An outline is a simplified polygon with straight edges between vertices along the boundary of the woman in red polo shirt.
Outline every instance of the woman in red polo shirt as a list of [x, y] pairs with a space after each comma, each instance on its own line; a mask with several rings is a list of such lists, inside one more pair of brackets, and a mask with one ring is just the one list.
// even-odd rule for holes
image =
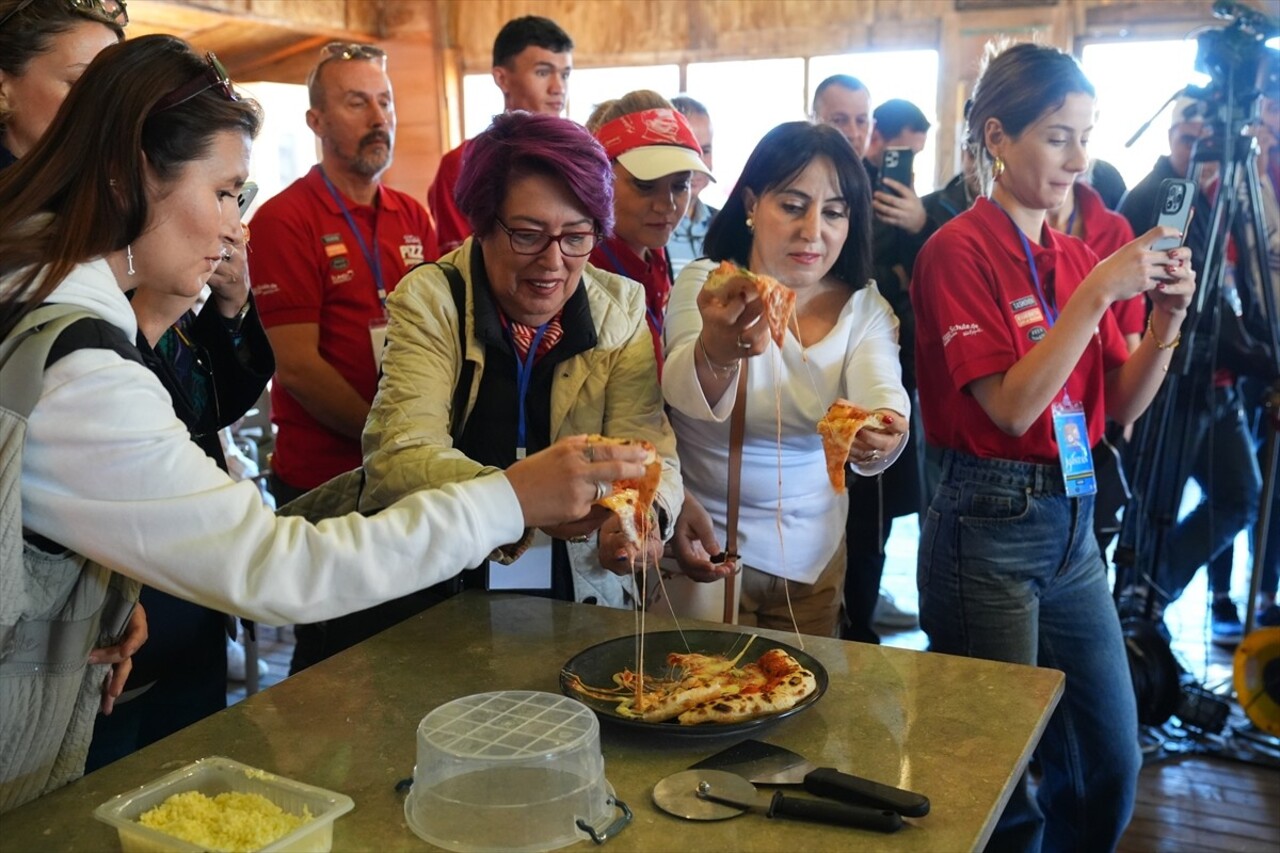
[[599, 242], [589, 258], [592, 266], [637, 280], [645, 288], [647, 316], [660, 374], [663, 361], [662, 337], [666, 307], [673, 284], [665, 246], [689, 206], [692, 172], [712, 175], [703, 162], [701, 148], [687, 121], [663, 96], [648, 90], [638, 90], [597, 106], [586, 126], [604, 147], [614, 169], [614, 233]]
[[[1046, 212], [1059, 206], [1088, 162], [1086, 147], [1094, 116], [1094, 89], [1071, 57], [1049, 47], [1021, 43], [993, 58], [976, 85], [968, 133], [989, 193], [941, 229], [922, 250], [915, 266], [911, 297], [916, 315], [920, 405], [928, 442], [947, 449], [942, 480], [922, 526], [918, 575], [922, 625], [935, 651], [1062, 669], [1067, 674], [1065, 694], [1036, 750], [1044, 773], [1034, 801], [1020, 784], [1001, 818], [991, 844], [1001, 849], [1112, 850], [1130, 818], [1139, 766], [1136, 710], [1120, 626], [1092, 529], [1092, 467], [1087, 448], [1098, 442], [1106, 417], [1128, 424], [1147, 407], [1166, 373], [1195, 284], [1187, 249], [1154, 251], [1152, 241], [1179, 234], [1156, 227], [1102, 261], [1082, 242], [1048, 228]], [[1130, 355], [1108, 306], [1140, 293], [1148, 293], [1153, 310], [1138, 348]], [[1088, 441], [1068, 442], [1077, 432]]]

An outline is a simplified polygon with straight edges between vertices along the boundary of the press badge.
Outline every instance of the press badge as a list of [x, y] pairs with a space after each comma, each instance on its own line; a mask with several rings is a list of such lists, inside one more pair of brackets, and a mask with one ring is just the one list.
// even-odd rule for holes
[[387, 333], [388, 322], [385, 318], [369, 321], [369, 330], [376, 373], [380, 374]]
[[1074, 497], [1096, 494], [1097, 486], [1091, 451], [1087, 439], [1088, 432], [1085, 411], [1079, 403], [1065, 400], [1052, 406], [1053, 423], [1067, 496]]

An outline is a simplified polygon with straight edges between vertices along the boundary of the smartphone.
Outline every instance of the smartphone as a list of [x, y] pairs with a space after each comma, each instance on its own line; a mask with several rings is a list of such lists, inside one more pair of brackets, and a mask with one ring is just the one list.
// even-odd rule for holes
[[884, 184], [884, 179], [889, 178], [909, 187], [913, 186], [913, 164], [914, 150], [908, 147], [889, 147], [884, 150], [882, 163], [877, 182], [877, 189], [889, 192], [895, 192]]
[[1180, 247], [1185, 240], [1193, 211], [1196, 185], [1192, 180], [1170, 178], [1162, 181], [1157, 195], [1156, 212], [1156, 224], [1175, 229], [1181, 233], [1182, 238], [1162, 238], [1151, 244], [1154, 251], [1165, 251]]
[[238, 205], [241, 218], [245, 216], [258, 191], [258, 185], [252, 181], [246, 181], [242, 188], [238, 198]]

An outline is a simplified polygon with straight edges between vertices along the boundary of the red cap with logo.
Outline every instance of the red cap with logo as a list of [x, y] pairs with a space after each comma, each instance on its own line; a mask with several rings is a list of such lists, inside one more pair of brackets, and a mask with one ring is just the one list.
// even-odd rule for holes
[[658, 108], [628, 114], [602, 125], [595, 133], [595, 137], [603, 146], [610, 159], [615, 159], [639, 180], [655, 180], [664, 176], [681, 172], [699, 172], [715, 179], [701, 158], [702, 150], [684, 116], [674, 109]]

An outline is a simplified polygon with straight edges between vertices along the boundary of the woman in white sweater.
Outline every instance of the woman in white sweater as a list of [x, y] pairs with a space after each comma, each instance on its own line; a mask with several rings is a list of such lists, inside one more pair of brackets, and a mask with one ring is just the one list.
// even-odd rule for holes
[[[55, 303], [77, 306], [94, 316], [67, 329], [77, 343], [46, 367], [42, 389], [27, 424], [20, 483], [26, 554], [54, 561], [65, 548], [88, 559], [79, 575], [33, 578], [30, 559], [6, 559], [0, 570], [0, 675], [18, 665], [28, 677], [52, 670], [51, 661], [10, 660], [11, 640], [25, 631], [24, 623], [57, 623], [88, 580], [101, 581], [104, 569], [213, 608], [276, 624], [330, 618], [429, 586], [483, 560], [494, 548], [521, 538], [526, 526], [564, 523], [587, 515], [600, 482], [642, 475], [637, 451], [589, 448], [582, 436], [568, 438], [500, 473], [408, 496], [372, 518], [352, 514], [313, 525], [297, 518], [276, 518], [250, 482], [235, 483], [193, 443], [156, 376], [130, 356], [137, 325], [124, 292], [138, 287], [196, 294], [204, 286], [238, 227], [237, 195], [247, 176], [249, 146], [261, 120], [257, 104], [239, 98], [212, 55], [202, 59], [179, 39], [156, 35], [129, 40], [103, 51], [73, 88], [44, 138], [0, 177], [0, 337], [5, 337], [37, 305]], [[80, 774], [56, 746], [84, 736], [79, 715], [61, 714], [66, 733], [19, 725], [37, 716], [16, 681], [3, 676], [0, 691], [0, 811]], [[106, 665], [89, 666], [84, 682], [102, 685]], [[62, 594], [44, 594], [55, 581], [67, 587]], [[87, 614], [96, 637], [100, 612]], [[22, 597], [53, 602], [42, 610]]]
[[[833, 636], [838, 633], [845, 566], [843, 534], [848, 493], [832, 488], [816, 424], [839, 397], [886, 416], [884, 428], [860, 430], [848, 457], [856, 473], [871, 476], [887, 467], [900, 454], [910, 408], [898, 365], [895, 315], [868, 278], [870, 267], [870, 208], [866, 173], [844, 139], [829, 127], [797, 122], [780, 125], [764, 137], [750, 157], [724, 209], [711, 224], [705, 246], [711, 260], [691, 263], [677, 280], [666, 318], [664, 395], [672, 410], [686, 489], [709, 514], [720, 536], [726, 521], [730, 418], [736, 400], [739, 372], [748, 369], [738, 541], [742, 569], [740, 621], [785, 630], [795, 622], [802, 632]], [[726, 260], [776, 279], [796, 292], [796, 316], [780, 348], [773, 342], [758, 299], [744, 278], [736, 278], [716, 297], [703, 292], [702, 285], [717, 262]], [[695, 579], [710, 580], [727, 570], [712, 572], [685, 565]], [[698, 510], [686, 502], [685, 516]]]

